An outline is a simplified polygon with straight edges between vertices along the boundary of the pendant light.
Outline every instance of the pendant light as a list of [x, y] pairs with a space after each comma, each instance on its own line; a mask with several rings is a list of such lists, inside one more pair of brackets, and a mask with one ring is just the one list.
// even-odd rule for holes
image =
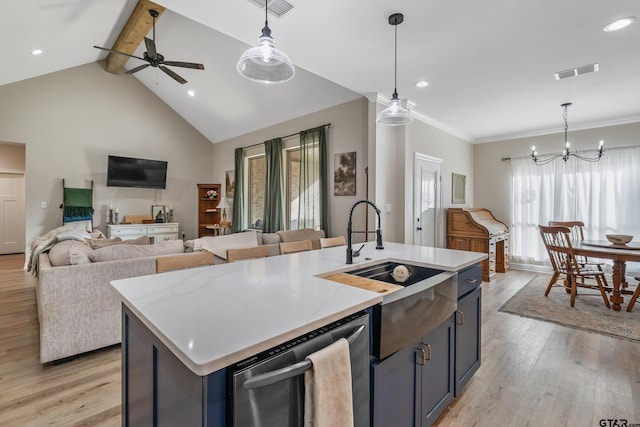
[[262, 34], [256, 46], [249, 49], [244, 52], [237, 64], [237, 70], [243, 76], [251, 80], [263, 83], [281, 83], [290, 80], [295, 75], [295, 69], [288, 56], [282, 51], [276, 48], [272, 37], [267, 18], [268, 8], [267, 0], [265, 0], [265, 25], [262, 30]]
[[379, 113], [377, 120], [379, 124], [394, 126], [410, 124], [413, 120], [409, 109], [405, 108], [398, 97], [397, 88], [397, 26], [403, 22], [403, 14], [399, 13], [394, 13], [388, 17], [389, 24], [395, 27], [395, 40], [394, 75], [394, 91], [389, 106]]

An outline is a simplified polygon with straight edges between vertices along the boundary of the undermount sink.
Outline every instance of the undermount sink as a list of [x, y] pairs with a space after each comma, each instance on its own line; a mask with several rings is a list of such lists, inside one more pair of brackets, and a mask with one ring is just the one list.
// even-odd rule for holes
[[[385, 282], [400, 286], [409, 286], [444, 272], [442, 270], [391, 261], [389, 261], [358, 269], [349, 271], [345, 273], [366, 278]], [[394, 268], [403, 266], [408, 270], [409, 276], [407, 280], [403, 281], [399, 281], [394, 278], [393, 274]]]
[[[451, 272], [410, 264], [400, 261], [383, 261], [376, 264], [340, 272], [323, 274], [322, 277], [348, 285], [383, 293], [383, 301], [372, 308], [371, 322], [372, 340], [372, 354], [381, 359], [386, 357], [412, 343], [434, 329], [455, 312], [457, 308], [457, 272]], [[406, 267], [410, 277], [404, 282], [395, 281], [392, 272], [399, 265]], [[362, 279], [350, 280], [354, 276]]]

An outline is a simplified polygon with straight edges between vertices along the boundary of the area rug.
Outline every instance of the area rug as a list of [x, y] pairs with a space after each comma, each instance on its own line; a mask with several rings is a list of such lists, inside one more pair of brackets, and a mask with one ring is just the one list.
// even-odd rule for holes
[[627, 312], [626, 307], [631, 295], [624, 295], [624, 301], [621, 312], [617, 312], [607, 308], [598, 292], [588, 289], [579, 289], [574, 308], [570, 306], [570, 295], [561, 287], [552, 287], [548, 297], [544, 296], [545, 289], [550, 279], [550, 275], [538, 274], [498, 310], [500, 311], [554, 323], [565, 326], [637, 342], [640, 342], [640, 306], [636, 306], [632, 312]]

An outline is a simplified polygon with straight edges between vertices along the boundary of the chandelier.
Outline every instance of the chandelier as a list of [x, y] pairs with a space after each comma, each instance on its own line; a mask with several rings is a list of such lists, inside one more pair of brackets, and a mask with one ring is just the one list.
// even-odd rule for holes
[[570, 143], [567, 138], [568, 132], [568, 107], [572, 105], [572, 103], [564, 103], [560, 106], [564, 108], [563, 114], [564, 124], [564, 150], [560, 153], [541, 159], [538, 156], [535, 145], [531, 147], [531, 159], [538, 165], [545, 165], [559, 158], [565, 161], [565, 162], [572, 156], [584, 161], [595, 162], [600, 160], [604, 153], [604, 141], [600, 140], [597, 150], [597, 154], [595, 156], [591, 157], [580, 155], [575, 152], [570, 151]]

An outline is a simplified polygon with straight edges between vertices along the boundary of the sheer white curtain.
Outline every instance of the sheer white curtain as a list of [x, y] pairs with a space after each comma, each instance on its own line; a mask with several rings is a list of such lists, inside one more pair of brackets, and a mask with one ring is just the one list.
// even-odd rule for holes
[[638, 189], [640, 182], [640, 147], [609, 149], [599, 162], [587, 162], [572, 157], [566, 162], [559, 159], [546, 165], [536, 165], [529, 157], [512, 159], [513, 221], [510, 238], [511, 254], [514, 262], [519, 263], [541, 264], [546, 257], [546, 251], [539, 235], [537, 224], [546, 224], [552, 220], [562, 221], [579, 220], [585, 222], [585, 240], [605, 240], [605, 234], [614, 233], [634, 235], [634, 241], [640, 241], [640, 196]]

